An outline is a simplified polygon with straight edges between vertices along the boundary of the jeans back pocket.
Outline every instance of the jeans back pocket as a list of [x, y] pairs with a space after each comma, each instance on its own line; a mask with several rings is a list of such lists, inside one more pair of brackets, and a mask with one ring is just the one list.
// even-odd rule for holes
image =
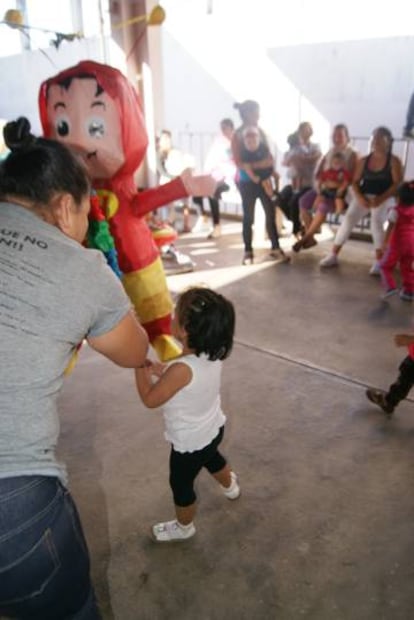
[[34, 599], [40, 597], [59, 569], [60, 563], [50, 529], [47, 529], [36, 544], [24, 554], [3, 566], [1, 562], [2, 553], [0, 544], [0, 612], [6, 613], [8, 607]]

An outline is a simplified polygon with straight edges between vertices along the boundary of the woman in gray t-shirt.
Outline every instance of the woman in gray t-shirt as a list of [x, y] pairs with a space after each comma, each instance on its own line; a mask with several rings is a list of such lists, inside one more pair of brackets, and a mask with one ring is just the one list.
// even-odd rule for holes
[[100, 618], [89, 574], [89, 556], [76, 508], [66, 486], [66, 470], [54, 457], [60, 428], [56, 402], [62, 385], [65, 370], [78, 344], [86, 337], [90, 346], [121, 366], [134, 368], [145, 362], [148, 344], [146, 334], [131, 312], [130, 303], [120, 282], [106, 264], [101, 253], [82, 247], [88, 225], [90, 185], [83, 165], [63, 144], [33, 137], [27, 119], [21, 118], [4, 126], [5, 141], [11, 152], [0, 165], [0, 338], [2, 344], [0, 368], [0, 615], [26, 617], [42, 620], [78, 617], [93, 619]]

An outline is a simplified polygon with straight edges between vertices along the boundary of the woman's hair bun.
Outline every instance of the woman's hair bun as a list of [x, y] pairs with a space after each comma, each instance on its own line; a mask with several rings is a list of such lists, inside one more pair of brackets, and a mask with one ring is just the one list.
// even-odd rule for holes
[[17, 151], [26, 148], [33, 143], [37, 139], [30, 133], [31, 126], [29, 120], [23, 116], [14, 121], [10, 122], [5, 125], [3, 130], [4, 140], [8, 148], [12, 151]]

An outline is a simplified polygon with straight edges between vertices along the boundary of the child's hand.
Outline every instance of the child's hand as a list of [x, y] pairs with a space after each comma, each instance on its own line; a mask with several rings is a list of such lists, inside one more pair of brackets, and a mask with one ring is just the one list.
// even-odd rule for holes
[[414, 344], [414, 335], [404, 334], [398, 334], [394, 336], [394, 341], [396, 346], [400, 347], [401, 346], [408, 346], [412, 344]]

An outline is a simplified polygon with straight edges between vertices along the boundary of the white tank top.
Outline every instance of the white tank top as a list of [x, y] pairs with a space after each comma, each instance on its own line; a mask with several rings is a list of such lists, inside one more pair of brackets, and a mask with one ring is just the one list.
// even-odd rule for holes
[[222, 361], [209, 361], [205, 354], [198, 356], [191, 354], [175, 360], [188, 365], [192, 372], [192, 379], [188, 384], [163, 405], [163, 411], [165, 423], [165, 437], [173, 446], [177, 452], [193, 452], [201, 449], [208, 445], [217, 435], [220, 428], [224, 425], [226, 418], [222, 411], [220, 393]]

